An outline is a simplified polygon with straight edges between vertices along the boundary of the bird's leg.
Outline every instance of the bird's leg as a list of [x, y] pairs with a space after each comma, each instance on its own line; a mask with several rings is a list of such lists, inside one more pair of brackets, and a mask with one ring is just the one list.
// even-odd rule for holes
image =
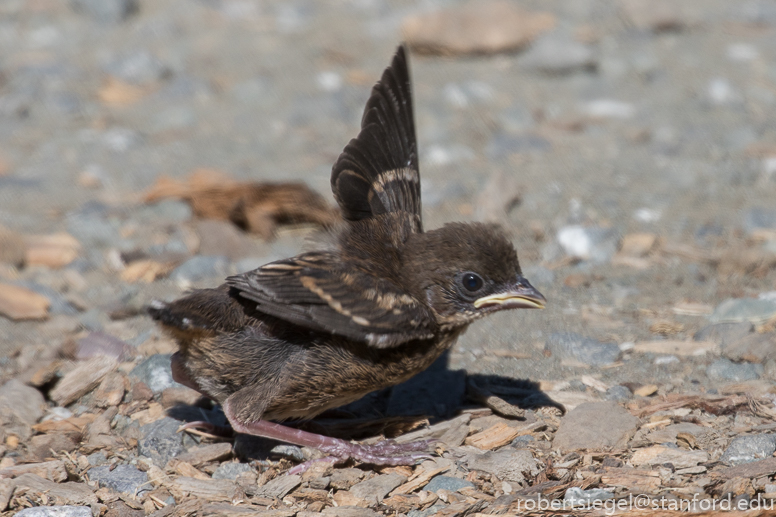
[[328, 457], [303, 463], [294, 468], [291, 472], [296, 473], [304, 472], [314, 463], [322, 461], [335, 464], [344, 462], [350, 459], [355, 459], [365, 463], [380, 465], [412, 465], [422, 459], [433, 458], [427, 453], [416, 453], [427, 449], [432, 442], [428, 441], [423, 441], [400, 444], [392, 440], [387, 440], [371, 445], [364, 445], [353, 443], [343, 440], [292, 428], [268, 421], [243, 422], [238, 419], [230, 406], [229, 398], [223, 405], [224, 411], [234, 430], [241, 433], [278, 440], [299, 446], [305, 446], [317, 449], [324, 453]]

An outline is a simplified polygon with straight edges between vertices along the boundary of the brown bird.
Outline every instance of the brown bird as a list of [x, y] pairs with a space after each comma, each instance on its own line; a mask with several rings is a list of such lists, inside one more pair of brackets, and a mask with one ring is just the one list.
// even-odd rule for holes
[[[171, 303], [154, 302], [149, 314], [178, 340], [179, 350], [172, 358], [173, 378], [220, 403], [234, 431], [319, 449], [328, 456], [319, 461], [338, 463], [352, 458], [372, 464], [389, 465], [413, 464], [428, 446], [428, 442], [398, 444], [390, 440], [371, 445], [361, 445], [283, 426], [274, 422], [292, 419], [309, 419], [326, 410], [350, 403], [373, 391], [405, 381], [431, 365], [476, 320], [495, 311], [518, 308], [544, 308], [545, 299], [522, 275], [515, 249], [500, 227], [476, 223], [453, 223], [425, 233], [422, 226], [420, 184], [409, 72], [405, 49], [401, 46], [367, 101], [359, 135], [347, 145], [332, 169], [331, 186], [345, 221], [336, 232], [331, 247], [271, 263], [249, 272], [231, 277], [221, 287], [197, 290]], [[298, 473], [309, 467], [309, 461], [293, 469]]]

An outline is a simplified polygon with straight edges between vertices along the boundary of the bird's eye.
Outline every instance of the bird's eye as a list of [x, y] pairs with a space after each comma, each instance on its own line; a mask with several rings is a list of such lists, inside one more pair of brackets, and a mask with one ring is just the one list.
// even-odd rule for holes
[[461, 279], [462, 284], [465, 289], [471, 292], [475, 292], [479, 290], [483, 285], [483, 281], [481, 277], [473, 273], [465, 273]]

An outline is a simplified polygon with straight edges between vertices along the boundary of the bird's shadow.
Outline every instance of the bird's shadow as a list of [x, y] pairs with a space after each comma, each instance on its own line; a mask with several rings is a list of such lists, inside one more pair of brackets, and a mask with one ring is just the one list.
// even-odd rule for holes
[[[381, 434], [387, 437], [399, 436], [427, 421], [432, 424], [451, 418], [467, 409], [485, 408], [494, 396], [504, 402], [501, 406], [512, 410], [502, 416], [513, 418], [522, 411], [529, 411], [544, 407], [564, 408], [541, 391], [537, 382], [490, 374], [469, 374], [463, 370], [450, 370], [449, 365], [449, 353], [444, 353], [431, 367], [401, 384], [373, 392], [359, 400], [337, 409], [325, 412], [311, 421], [287, 423], [302, 429], [345, 439], [361, 439]], [[293, 448], [276, 447], [283, 442], [246, 435], [236, 435], [234, 453], [243, 460], [263, 460], [280, 456], [294, 456]], [[204, 421], [220, 426], [228, 424], [219, 406], [208, 407], [179, 405], [168, 409], [168, 416], [185, 422]]]

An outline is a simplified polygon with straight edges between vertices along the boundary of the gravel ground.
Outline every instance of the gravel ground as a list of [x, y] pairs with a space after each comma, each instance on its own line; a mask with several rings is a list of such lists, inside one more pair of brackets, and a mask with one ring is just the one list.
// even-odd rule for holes
[[[411, 55], [426, 228], [457, 220], [499, 220], [512, 234], [526, 275], [548, 298], [547, 310], [505, 312], [474, 324], [441, 365], [401, 388], [377, 396], [388, 415], [427, 413], [449, 418], [461, 404], [477, 405], [468, 379], [493, 384], [528, 379], [553, 399], [570, 407], [604, 398], [642, 407], [660, 398], [756, 392], [772, 409], [776, 374], [776, 6], [766, 1], [691, 0], [655, 3], [652, 9], [637, 0], [519, 1], [526, 11], [550, 13], [553, 23], [525, 49], [484, 55]], [[160, 361], [173, 349], [140, 309], [153, 298], [172, 299], [191, 287], [215, 286], [227, 275], [298, 253], [315, 231], [310, 225], [281, 226], [270, 241], [235, 230], [226, 222], [201, 221], [185, 201], [173, 199], [147, 205], [142, 198], [161, 176], [183, 179], [203, 168], [242, 181], [303, 181], [333, 204], [328, 186], [331, 163], [356, 130], [369, 89], [393, 55], [407, 18], [461, 6], [458, 1], [349, 0], [345, 1], [153, 0], [0, 1], [0, 224], [16, 241], [0, 232], [0, 284], [26, 288], [48, 299], [45, 318], [21, 321], [0, 317], [0, 380], [23, 379], [47, 365], [53, 374], [35, 385], [50, 407], [67, 406], [76, 415], [94, 407], [88, 391], [68, 397], [55, 381], [74, 367], [50, 366], [72, 343], [97, 334], [100, 348], [115, 337], [125, 379], [139, 379], [157, 400], [171, 385], [145, 371], [126, 377], [139, 361]], [[137, 281], [126, 273], [134, 256], [170, 266], [152, 282]], [[31, 260], [30, 249], [50, 242], [39, 236], [60, 234], [55, 256], [75, 250], [71, 259]], [[8, 440], [14, 433], [4, 428], [6, 467], [26, 460]], [[721, 442], [710, 457], [716, 462], [731, 443]], [[424, 389], [428, 397], [401, 397]], [[768, 494], [764, 480], [754, 491]]]

